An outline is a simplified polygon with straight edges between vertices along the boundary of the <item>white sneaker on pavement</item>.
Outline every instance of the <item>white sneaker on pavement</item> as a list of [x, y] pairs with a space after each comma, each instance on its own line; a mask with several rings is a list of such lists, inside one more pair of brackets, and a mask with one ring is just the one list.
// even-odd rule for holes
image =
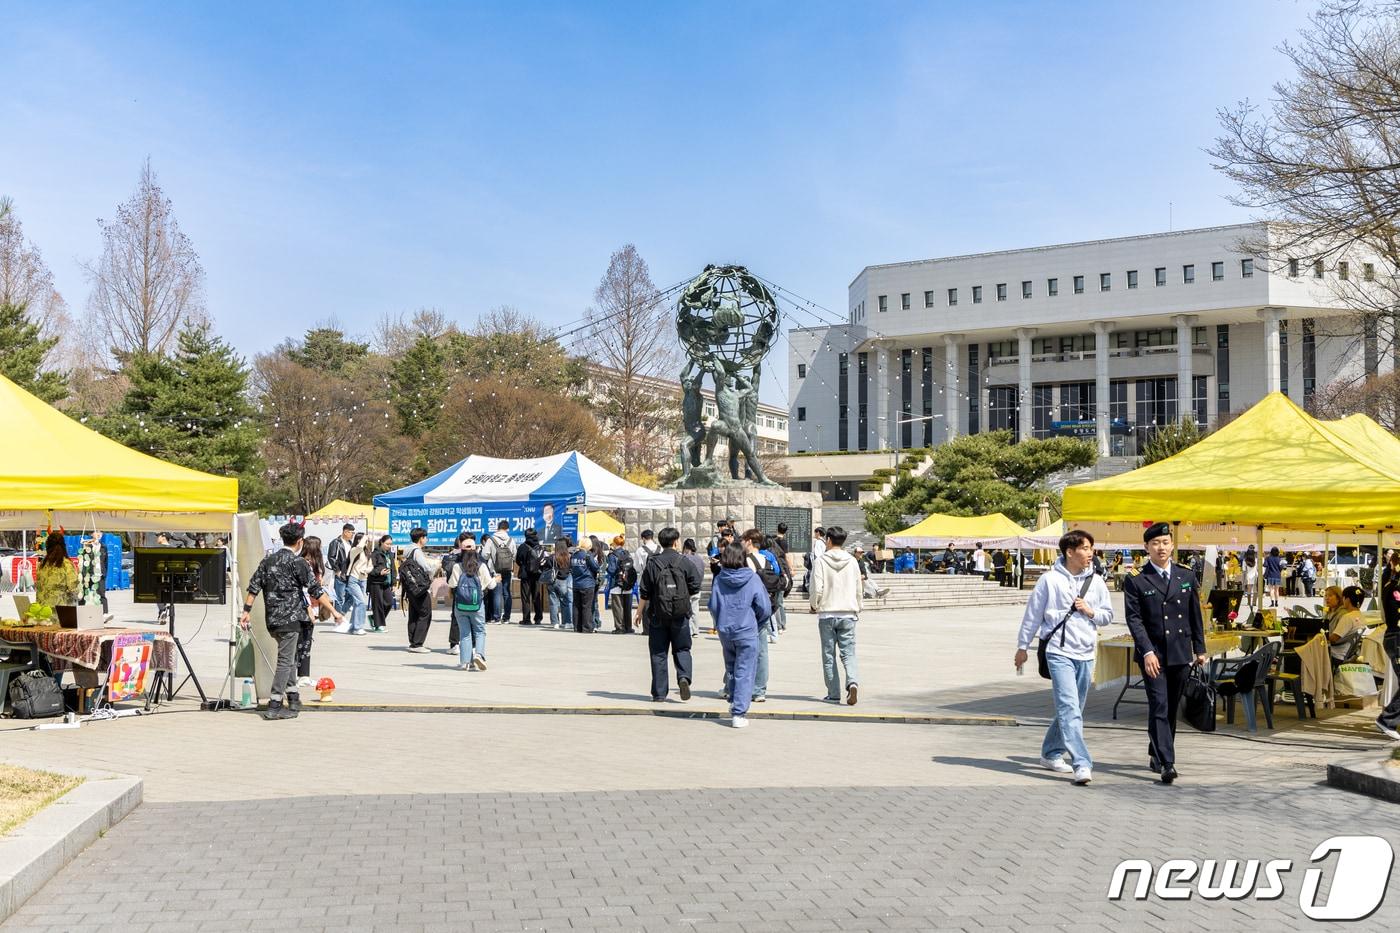
[[1072, 773], [1074, 770], [1071, 765], [1062, 758], [1057, 757], [1052, 759], [1041, 758], [1039, 762], [1041, 766], [1049, 770], [1059, 773]]
[[1074, 777], [1072, 783], [1078, 786], [1088, 785], [1092, 779], [1092, 773], [1090, 768], [1086, 767], [1081, 767], [1073, 769]]
[[1393, 728], [1385, 726], [1378, 718], [1376, 724], [1377, 729], [1389, 738], [1395, 741], [1400, 741], [1400, 732]]
[[333, 628], [333, 632], [340, 634], [350, 633], [351, 629], [349, 622], [345, 622], [337, 625]]
[[740, 716], [734, 716], [732, 719], [732, 728], [746, 728], [748, 725], [748, 721], [746, 717]]

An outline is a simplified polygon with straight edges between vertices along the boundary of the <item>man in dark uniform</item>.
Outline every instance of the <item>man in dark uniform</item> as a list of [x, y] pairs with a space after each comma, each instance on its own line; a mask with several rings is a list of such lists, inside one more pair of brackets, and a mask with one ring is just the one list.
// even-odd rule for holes
[[1149, 711], [1149, 767], [1161, 775], [1162, 784], [1171, 784], [1176, 778], [1174, 743], [1178, 703], [1192, 663], [1203, 664], [1206, 660], [1203, 622], [1196, 577], [1190, 569], [1172, 563], [1173, 539], [1169, 525], [1159, 522], [1145, 529], [1144, 540], [1150, 562], [1138, 574], [1124, 579], [1125, 617], [1136, 645], [1135, 657], [1143, 673]]

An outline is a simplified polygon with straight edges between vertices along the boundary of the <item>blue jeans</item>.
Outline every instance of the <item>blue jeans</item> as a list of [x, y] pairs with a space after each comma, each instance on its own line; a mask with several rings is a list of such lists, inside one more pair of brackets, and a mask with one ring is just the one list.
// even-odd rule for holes
[[720, 634], [726, 670], [732, 678], [732, 683], [730, 707], [732, 716], [742, 717], [748, 712], [754, 690], [754, 678], [758, 648], [766, 642], [766, 637], [761, 631], [756, 638], [751, 634], [739, 637]]
[[786, 612], [784, 602], [784, 596], [781, 589], [773, 594], [772, 603], [772, 608], [773, 612], [772, 617], [769, 621], [773, 625], [776, 632], [781, 632], [786, 630]]
[[365, 628], [367, 624], [368, 599], [365, 582], [353, 576], [345, 582], [345, 590], [350, 609], [350, 616], [349, 620], [352, 631], [359, 631]]
[[499, 572], [499, 579], [496, 586], [486, 594], [489, 601], [487, 605], [487, 618], [491, 621], [505, 623], [509, 621], [512, 608], [511, 585], [511, 570]]
[[1042, 745], [1042, 757], [1051, 760], [1060, 758], [1068, 751], [1075, 768], [1092, 768], [1093, 763], [1084, 740], [1082, 715], [1092, 678], [1093, 660], [1077, 660], [1048, 652], [1047, 657], [1055, 706], [1055, 717], [1048, 729]]
[[333, 585], [335, 597], [334, 601], [335, 609], [343, 614], [347, 612], [348, 604], [346, 582], [338, 577], [333, 576]]
[[456, 609], [454, 605], [453, 612], [458, 622], [460, 634], [460, 639], [458, 644], [459, 662], [464, 665], [469, 663], [475, 654], [485, 660], [485, 647], [486, 629], [483, 612], [484, 608], [471, 612]]
[[551, 625], [555, 626], [572, 624], [572, 587], [568, 578], [556, 579], [549, 584], [549, 604]]
[[[759, 626], [755, 640], [756, 652], [754, 665], [753, 684], [751, 695], [753, 698], [766, 697], [769, 673], [769, 661], [768, 626], [765, 622]], [[733, 682], [734, 678], [733, 666], [726, 662], [723, 694], [730, 697], [734, 696]]]
[[855, 646], [855, 628], [857, 620], [855, 616], [820, 615], [818, 620], [822, 651], [823, 670], [826, 686], [826, 694], [829, 699], [841, 699], [841, 677], [837, 669], [836, 656], [839, 649], [841, 663], [844, 668], [847, 686], [858, 684], [859, 680]]

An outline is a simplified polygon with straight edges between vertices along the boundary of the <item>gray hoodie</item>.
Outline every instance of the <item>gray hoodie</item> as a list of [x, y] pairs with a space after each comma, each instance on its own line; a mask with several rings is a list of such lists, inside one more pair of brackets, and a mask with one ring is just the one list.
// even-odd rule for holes
[[[1071, 576], [1061, 557], [1038, 581], [1028, 602], [1018, 636], [1018, 649], [1029, 650], [1034, 639], [1046, 635], [1064, 619], [1078, 597], [1084, 581], [1092, 572], [1092, 565], [1077, 576]], [[1077, 660], [1095, 660], [1097, 645], [1097, 629], [1111, 624], [1113, 617], [1111, 598], [1103, 578], [1096, 576], [1083, 597], [1095, 614], [1091, 619], [1076, 611], [1070, 615], [1062, 633], [1056, 634], [1047, 647], [1047, 654], [1057, 654]], [[1060, 634], [1065, 635], [1062, 647]]]

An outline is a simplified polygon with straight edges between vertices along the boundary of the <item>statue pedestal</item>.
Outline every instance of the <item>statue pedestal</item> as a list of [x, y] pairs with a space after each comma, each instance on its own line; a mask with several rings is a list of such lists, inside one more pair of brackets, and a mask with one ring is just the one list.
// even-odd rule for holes
[[790, 550], [804, 554], [810, 545], [812, 528], [821, 524], [821, 494], [814, 492], [801, 492], [778, 486], [735, 485], [718, 488], [667, 490], [675, 496], [676, 509], [640, 510], [624, 509], [616, 511], [618, 519], [624, 523], [629, 547], [635, 547], [640, 540], [640, 532], [647, 528], [657, 531], [671, 524], [680, 530], [682, 543], [686, 538], [693, 538], [702, 553], [721, 519], [733, 518], [740, 532], [756, 526], [769, 533], [775, 533], [777, 521], [786, 521], [789, 526], [788, 541]]

